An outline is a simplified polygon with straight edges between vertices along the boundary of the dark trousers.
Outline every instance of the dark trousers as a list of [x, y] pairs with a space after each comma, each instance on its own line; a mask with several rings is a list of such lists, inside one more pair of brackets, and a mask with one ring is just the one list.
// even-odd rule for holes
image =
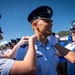
[[67, 75], [67, 62], [59, 62], [57, 66], [57, 69], [58, 75]]

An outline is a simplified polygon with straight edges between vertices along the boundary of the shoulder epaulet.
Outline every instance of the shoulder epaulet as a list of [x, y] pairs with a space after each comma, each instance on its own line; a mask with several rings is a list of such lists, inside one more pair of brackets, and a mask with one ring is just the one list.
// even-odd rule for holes
[[24, 48], [30, 44], [26, 44], [26, 43], [20, 46], [20, 47]]

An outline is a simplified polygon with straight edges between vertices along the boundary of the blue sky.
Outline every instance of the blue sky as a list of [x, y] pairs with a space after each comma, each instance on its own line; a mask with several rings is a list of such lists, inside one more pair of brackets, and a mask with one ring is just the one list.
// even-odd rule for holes
[[30, 36], [34, 34], [34, 33], [29, 22], [27, 21], [27, 17], [30, 12], [34, 9], [38, 7], [43, 5], [47, 5], [51, 7], [53, 10], [53, 16], [52, 18], [54, 22], [53, 23], [53, 29], [52, 27], [53, 32], [57, 32], [56, 33], [63, 30], [69, 30], [69, 29], [71, 25], [71, 23], [74, 19], [75, 21], [75, 0], [0, 0], [0, 13], [2, 16], [1, 20], [0, 18], [0, 23], [2, 30], [4, 34], [3, 35], [4, 39], [1, 41], [10, 41], [10, 39], [14, 39], [20, 37], [28, 35]]

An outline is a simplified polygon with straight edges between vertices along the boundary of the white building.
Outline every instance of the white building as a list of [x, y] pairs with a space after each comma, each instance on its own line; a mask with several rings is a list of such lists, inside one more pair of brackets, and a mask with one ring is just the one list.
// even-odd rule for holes
[[64, 37], [60, 37], [60, 40], [68, 40], [68, 36], [62, 36]]

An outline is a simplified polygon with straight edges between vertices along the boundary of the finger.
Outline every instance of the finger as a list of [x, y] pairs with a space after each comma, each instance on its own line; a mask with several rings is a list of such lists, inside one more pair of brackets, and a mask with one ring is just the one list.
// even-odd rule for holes
[[29, 39], [28, 36], [23, 36], [22, 39], [27, 40]]

